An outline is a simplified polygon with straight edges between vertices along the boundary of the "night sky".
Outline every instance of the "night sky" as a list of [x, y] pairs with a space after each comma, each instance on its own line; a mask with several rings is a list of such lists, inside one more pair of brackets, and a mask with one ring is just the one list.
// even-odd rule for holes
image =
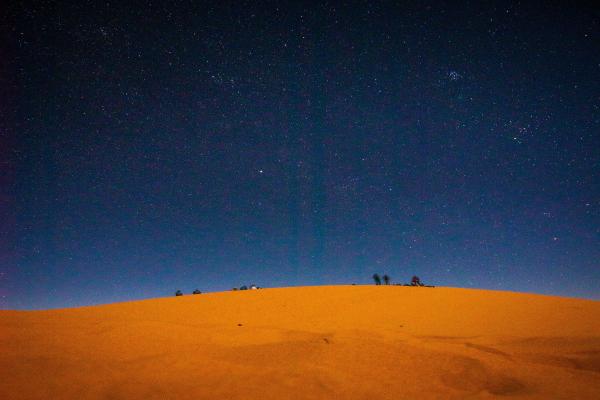
[[68, 7], [42, 2], [13, 4], [3, 16], [2, 85], [2, 235], [0, 261], [0, 308], [46, 308], [93, 304], [172, 295], [176, 289], [216, 291], [253, 283], [265, 287], [358, 283], [370, 283], [373, 272], [390, 274], [394, 283], [409, 281], [414, 273], [430, 284], [600, 298], [600, 14], [594, 9], [569, 6], [474, 2], [468, 7], [423, 2], [324, 4], [218, 2], [211, 6], [197, 2], [80, 2]]

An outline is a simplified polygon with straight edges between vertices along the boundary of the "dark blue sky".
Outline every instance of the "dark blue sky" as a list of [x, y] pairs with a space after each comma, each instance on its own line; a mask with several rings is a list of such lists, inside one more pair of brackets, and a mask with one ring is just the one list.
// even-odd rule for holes
[[416, 1], [397, 5], [371, 2], [349, 4], [249, 4], [207, 6], [201, 2], [157, 2], [152, 6], [127, 2], [82, 2], [70, 7], [37, 2], [12, 6], [2, 27], [9, 40], [2, 63], [5, 117], [3, 124], [3, 230], [0, 285], [1, 308], [42, 308], [100, 303], [173, 294], [176, 289], [212, 291], [253, 283], [263, 286], [368, 283], [373, 272], [388, 273], [394, 282], [406, 282], [415, 273], [426, 283], [600, 298], [600, 19], [597, 10], [568, 6], [501, 3], [460, 7]]

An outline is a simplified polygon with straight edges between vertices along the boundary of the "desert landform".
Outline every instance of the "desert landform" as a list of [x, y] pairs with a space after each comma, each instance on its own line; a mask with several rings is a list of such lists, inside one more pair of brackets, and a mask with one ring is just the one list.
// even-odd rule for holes
[[206, 293], [87, 307], [41, 311], [0, 311], [0, 399], [425, 399], [502, 398], [525, 399], [600, 399], [600, 301], [473, 289], [349, 285], [343, 286], [301, 287]]

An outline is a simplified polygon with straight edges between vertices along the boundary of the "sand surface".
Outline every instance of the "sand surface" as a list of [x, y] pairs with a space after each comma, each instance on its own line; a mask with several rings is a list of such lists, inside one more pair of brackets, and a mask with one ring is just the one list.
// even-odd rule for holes
[[600, 302], [585, 300], [505, 292], [444, 288], [418, 288], [394, 286], [332, 286], [270, 289], [191, 295], [72, 309], [41, 311], [0, 311], [0, 399], [412, 399], [512, 398], [517, 399], [600, 399]]

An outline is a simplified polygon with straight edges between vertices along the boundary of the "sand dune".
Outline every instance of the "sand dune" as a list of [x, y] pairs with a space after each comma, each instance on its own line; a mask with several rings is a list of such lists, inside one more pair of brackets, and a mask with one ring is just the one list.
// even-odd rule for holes
[[394, 286], [333, 286], [269, 289], [166, 298], [82, 308], [30, 312], [0, 311], [0, 399], [446, 399], [510, 397], [517, 399], [600, 399], [600, 302], [574, 299], [504, 292], [443, 288], [418, 288]]

